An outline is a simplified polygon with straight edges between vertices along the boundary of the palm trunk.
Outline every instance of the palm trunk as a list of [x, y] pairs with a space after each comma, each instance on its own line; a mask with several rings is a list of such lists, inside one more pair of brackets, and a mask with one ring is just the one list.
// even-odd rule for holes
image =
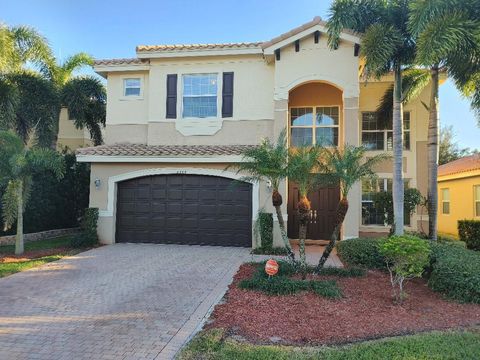
[[24, 250], [24, 246], [23, 225], [23, 182], [20, 180], [17, 192], [17, 229], [15, 247], [15, 254], [18, 255], [23, 254]]
[[306, 259], [305, 244], [307, 232], [307, 228], [309, 219], [310, 209], [311, 209], [310, 202], [306, 196], [302, 196], [298, 204], [299, 218], [299, 246], [300, 264], [302, 276], [302, 280], [306, 278], [307, 266]]
[[295, 256], [291, 248], [286, 229], [281, 208], [283, 200], [281, 194], [275, 189], [272, 193], [272, 203], [276, 210], [277, 220], [279, 224], [280, 229], [283, 242], [288, 254], [289, 259], [293, 262], [295, 261]]
[[347, 198], [343, 197], [340, 201], [337, 207], [336, 216], [333, 233], [331, 239], [329, 243], [325, 249], [321, 257], [317, 266], [316, 271], [317, 273], [324, 266], [331, 253], [335, 247], [337, 241], [339, 237], [340, 230], [345, 218], [348, 211], [349, 205]]
[[439, 120], [438, 111], [438, 99], [439, 95], [438, 91], [439, 85], [439, 71], [438, 66], [433, 66], [431, 70], [431, 82], [432, 80], [429, 114], [428, 137], [428, 204], [429, 224], [429, 239], [436, 241], [437, 239], [437, 220], [438, 192], [437, 185], [438, 157]]
[[404, 193], [403, 170], [403, 125], [402, 102], [402, 80], [401, 69], [399, 65], [396, 65], [394, 72], [394, 86], [393, 109], [393, 149], [394, 163], [393, 186], [393, 199], [394, 215], [395, 235], [404, 235]]

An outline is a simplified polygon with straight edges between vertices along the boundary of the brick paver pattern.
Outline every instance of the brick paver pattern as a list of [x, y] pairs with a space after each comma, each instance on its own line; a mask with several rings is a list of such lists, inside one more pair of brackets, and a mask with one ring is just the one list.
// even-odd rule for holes
[[[182, 339], [201, 322], [198, 311], [204, 312], [219, 299], [215, 293], [221, 290], [222, 281], [228, 284], [240, 264], [249, 259], [249, 249], [237, 248], [142, 244], [116, 244], [92, 250], [31, 270], [0, 279], [0, 359], [162, 359], [170, 355], [160, 353], [172, 339], [168, 351], [171, 355], [175, 346], [181, 346]], [[192, 316], [200, 319], [192, 323]]]

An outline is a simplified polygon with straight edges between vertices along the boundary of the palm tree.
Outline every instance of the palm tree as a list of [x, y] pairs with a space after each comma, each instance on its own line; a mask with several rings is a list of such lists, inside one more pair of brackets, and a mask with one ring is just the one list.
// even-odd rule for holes
[[428, 142], [428, 192], [429, 236], [432, 240], [437, 240], [437, 213], [438, 197], [437, 180], [439, 149], [439, 125], [438, 104], [439, 72], [442, 67], [447, 69], [449, 76], [453, 78], [457, 87], [466, 95], [470, 97], [472, 106], [480, 119], [480, 8], [478, 0], [413, 0], [410, 5], [409, 29], [416, 39], [417, 50], [416, 59], [417, 63], [429, 69], [431, 80], [431, 91], [429, 108]]
[[23, 229], [23, 213], [28, 200], [33, 180], [32, 175], [34, 171], [42, 169], [50, 170], [60, 179], [64, 173], [64, 164], [62, 156], [50, 149], [42, 148], [33, 148], [25, 146], [22, 139], [12, 132], [8, 131], [0, 131], [0, 185], [5, 187], [5, 191], [2, 197], [3, 213], [3, 218], [5, 230], [11, 227], [16, 219], [17, 223], [17, 228], [15, 248], [15, 254], [22, 254], [24, 250]]
[[286, 137], [286, 129], [281, 132], [275, 145], [267, 138], [263, 139], [261, 143], [258, 147], [249, 148], [242, 153], [243, 161], [235, 165], [237, 169], [237, 173], [243, 172], [249, 174], [241, 177], [241, 181], [265, 181], [269, 183], [272, 189], [272, 204], [276, 211], [277, 219], [281, 232], [282, 239], [287, 250], [290, 260], [294, 261], [295, 257], [290, 245], [286, 230], [281, 207], [283, 200], [279, 191], [279, 187], [282, 181], [286, 179], [287, 175], [288, 159], [288, 149]]
[[304, 147], [290, 149], [288, 168], [288, 176], [289, 180], [297, 184], [299, 193], [298, 211], [299, 213], [299, 242], [300, 264], [303, 278], [305, 278], [307, 269], [305, 249], [305, 243], [311, 211], [311, 204], [308, 198], [308, 194], [316, 190], [321, 184], [322, 179], [319, 175], [319, 162], [322, 151], [322, 148], [318, 146]]
[[330, 18], [327, 24], [329, 36], [329, 44], [331, 48], [338, 48], [340, 35], [344, 27], [363, 34], [362, 38], [361, 55], [365, 60], [364, 72], [366, 76], [374, 76], [378, 78], [392, 71], [394, 79], [393, 102], [393, 143], [394, 165], [393, 190], [395, 221], [396, 225], [395, 229], [396, 235], [402, 235], [404, 231], [403, 221], [404, 215], [404, 202], [402, 165], [403, 157], [403, 121], [402, 98], [402, 69], [413, 62], [415, 51], [415, 44], [407, 28], [408, 16], [408, 0], [336, 0], [330, 10]]
[[28, 62], [32, 63], [37, 66], [42, 66], [53, 56], [47, 40], [34, 29], [27, 26], [17, 26], [9, 27], [0, 23], [0, 73], [7, 73], [22, 70]]
[[339, 184], [340, 188], [341, 198], [337, 207], [333, 233], [330, 241], [318, 263], [317, 271], [322, 268], [333, 250], [339, 237], [340, 230], [349, 208], [348, 197], [349, 192], [355, 183], [365, 178], [376, 178], [374, 166], [390, 157], [386, 154], [381, 154], [370, 157], [366, 157], [366, 148], [362, 147], [357, 147], [346, 144], [342, 150], [336, 148], [330, 149], [324, 147], [319, 168], [325, 182]]
[[[80, 129], [87, 128], [93, 141], [94, 145], [99, 145], [103, 142], [101, 129], [105, 126], [106, 114], [106, 92], [101, 82], [97, 79], [91, 76], [86, 76], [78, 77], [74, 76], [74, 72], [85, 66], [93, 66], [93, 58], [88, 54], [81, 52], [68, 57], [64, 62], [60, 63], [53, 56], [41, 69], [42, 74], [56, 86], [59, 92], [62, 105], [68, 109], [69, 116], [73, 118], [75, 126]], [[56, 147], [58, 134], [59, 110], [55, 126], [52, 147]]]

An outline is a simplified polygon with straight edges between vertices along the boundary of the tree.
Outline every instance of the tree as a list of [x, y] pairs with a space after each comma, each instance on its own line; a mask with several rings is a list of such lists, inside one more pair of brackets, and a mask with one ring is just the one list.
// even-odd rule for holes
[[249, 174], [241, 177], [241, 181], [257, 181], [255, 182], [265, 181], [270, 184], [272, 191], [272, 204], [276, 211], [277, 219], [281, 232], [282, 239], [287, 250], [289, 258], [294, 262], [295, 258], [287, 234], [281, 208], [283, 201], [282, 197], [279, 191], [279, 187], [282, 181], [286, 179], [287, 175], [288, 159], [288, 149], [286, 137], [286, 130], [284, 129], [280, 134], [275, 145], [267, 138], [263, 139], [258, 147], [249, 148], [242, 153], [243, 161], [235, 165], [237, 169], [237, 173], [243, 172]]
[[0, 23], [0, 73], [6, 73], [19, 71], [23, 69], [28, 62], [32, 63], [37, 66], [42, 66], [51, 59], [52, 53], [47, 40], [34, 29], [27, 26], [17, 26], [9, 27]]
[[348, 197], [349, 192], [355, 183], [364, 178], [376, 178], [374, 166], [390, 157], [385, 154], [381, 154], [370, 157], [364, 157], [367, 150], [363, 147], [357, 147], [346, 144], [342, 150], [336, 148], [330, 149], [326, 148], [322, 149], [322, 157], [319, 166], [319, 170], [323, 178], [323, 182], [339, 184], [341, 197], [337, 207], [333, 233], [330, 241], [318, 263], [317, 271], [322, 268], [333, 250], [339, 237], [340, 230], [349, 208]]
[[289, 152], [288, 173], [289, 180], [297, 184], [299, 193], [298, 211], [299, 215], [299, 243], [300, 265], [303, 279], [305, 278], [307, 269], [305, 247], [305, 243], [311, 211], [311, 204], [308, 198], [309, 193], [315, 191], [321, 184], [322, 179], [319, 173], [319, 163], [322, 152], [322, 148], [318, 146], [307, 147], [291, 148]]
[[440, 128], [439, 154], [439, 165], [442, 165], [460, 158], [471, 154], [470, 148], [460, 148], [458, 144], [454, 141], [455, 139], [455, 135], [452, 126], [445, 126]]
[[429, 109], [428, 144], [428, 202], [429, 224], [429, 237], [433, 240], [437, 240], [437, 220], [438, 190], [437, 186], [439, 125], [438, 106], [439, 71], [443, 67], [447, 69], [449, 76], [453, 78], [456, 85], [464, 94], [470, 97], [472, 106], [480, 117], [480, 8], [478, 0], [413, 0], [409, 8], [409, 30], [415, 38], [417, 48], [416, 63], [429, 69], [431, 76], [431, 91]]
[[[95, 146], [103, 143], [101, 128], [105, 126], [106, 114], [106, 92], [101, 82], [97, 79], [91, 76], [87, 76], [77, 77], [73, 75], [75, 71], [85, 66], [93, 66], [93, 58], [88, 54], [81, 52], [68, 57], [65, 61], [61, 63], [53, 57], [41, 68], [41, 73], [55, 85], [59, 92], [62, 106], [67, 107], [70, 117], [74, 119], [75, 126], [80, 129], [87, 128]], [[56, 147], [58, 132], [58, 125], [60, 112], [58, 112], [57, 119], [55, 123], [54, 136], [52, 143], [52, 147]]]
[[12, 132], [8, 131], [0, 131], [0, 185], [5, 187], [5, 191], [2, 197], [3, 213], [3, 218], [5, 229], [11, 227], [16, 220], [17, 224], [17, 228], [15, 248], [15, 254], [22, 254], [24, 250], [23, 229], [23, 214], [25, 206], [28, 201], [33, 180], [32, 174], [35, 170], [42, 169], [48, 169], [54, 173], [58, 178], [62, 178], [64, 171], [64, 164], [63, 159], [59, 154], [52, 150], [44, 148], [33, 148], [25, 146], [22, 139]]
[[365, 60], [365, 66], [364, 71], [366, 76], [374, 76], [378, 78], [393, 71], [394, 84], [393, 95], [393, 144], [394, 166], [393, 187], [396, 231], [396, 235], [402, 235], [404, 231], [403, 222], [403, 200], [404, 202], [402, 163], [403, 159], [403, 121], [402, 98], [402, 70], [413, 62], [415, 51], [415, 44], [412, 37], [407, 28], [408, 16], [408, 0], [391, 0], [387, 1], [375, 0], [336, 0], [330, 10], [331, 15], [327, 25], [329, 37], [329, 44], [331, 48], [336, 48], [339, 44], [340, 35], [343, 29], [347, 28], [363, 34], [362, 38], [361, 55]]

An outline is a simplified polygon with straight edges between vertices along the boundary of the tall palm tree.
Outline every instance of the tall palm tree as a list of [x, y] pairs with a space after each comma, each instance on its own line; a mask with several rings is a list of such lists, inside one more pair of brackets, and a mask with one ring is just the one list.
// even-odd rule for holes
[[17, 228], [15, 248], [15, 254], [22, 254], [24, 250], [23, 227], [23, 213], [28, 200], [33, 180], [32, 175], [34, 171], [42, 169], [50, 170], [60, 179], [64, 173], [64, 164], [62, 156], [51, 149], [41, 148], [32, 148], [25, 145], [20, 137], [12, 132], [8, 131], [0, 131], [0, 185], [5, 187], [5, 191], [2, 197], [3, 218], [5, 230], [11, 227], [16, 220], [17, 224]]
[[438, 197], [437, 180], [439, 149], [439, 115], [438, 111], [439, 95], [439, 72], [442, 67], [447, 69], [449, 76], [453, 78], [458, 88], [470, 98], [472, 107], [480, 118], [480, 5], [478, 0], [415, 0], [410, 3], [409, 29], [415, 37], [417, 47], [416, 62], [429, 69], [431, 80], [431, 91], [429, 107], [428, 146], [428, 193], [429, 237], [433, 240], [437, 240], [437, 215]]
[[[106, 92], [101, 82], [97, 79], [91, 76], [83, 76], [79, 77], [74, 75], [74, 72], [86, 66], [93, 66], [93, 58], [88, 54], [81, 52], [68, 57], [65, 61], [60, 62], [53, 57], [41, 68], [41, 73], [55, 85], [59, 92], [62, 105], [68, 109], [69, 116], [74, 119], [75, 126], [79, 129], [87, 128], [93, 141], [94, 145], [100, 145], [103, 141], [101, 128], [105, 126], [106, 114]], [[59, 111], [55, 125], [52, 147], [56, 147], [58, 135]]]
[[329, 36], [329, 44], [331, 48], [338, 48], [341, 31], [346, 27], [362, 34], [361, 55], [365, 60], [364, 75], [379, 77], [393, 71], [394, 82], [393, 99], [393, 145], [394, 163], [393, 190], [395, 221], [396, 225], [395, 229], [396, 235], [402, 235], [404, 231], [403, 219], [404, 215], [404, 195], [402, 166], [403, 158], [403, 122], [402, 99], [402, 71], [404, 67], [411, 64], [414, 60], [415, 44], [407, 28], [408, 16], [408, 0], [335, 0], [330, 9], [330, 17], [327, 24]]
[[288, 149], [286, 135], [286, 131], [284, 128], [281, 132], [275, 145], [267, 138], [263, 139], [261, 143], [258, 147], [249, 148], [242, 153], [243, 161], [235, 165], [238, 173], [243, 172], [249, 175], [242, 176], [241, 180], [246, 181], [265, 181], [269, 183], [272, 189], [272, 204], [276, 211], [277, 219], [281, 232], [282, 239], [291, 261], [295, 261], [295, 257], [290, 245], [286, 230], [281, 207], [283, 200], [278, 188], [282, 182], [287, 177], [288, 157]]
[[0, 23], [0, 73], [5, 73], [17, 71], [24, 69], [28, 62], [32, 63], [37, 66], [41, 67], [51, 59], [52, 53], [47, 40], [34, 29], [27, 26], [14, 26], [10, 27]]
[[305, 278], [307, 269], [305, 247], [305, 243], [311, 211], [311, 204], [308, 198], [308, 194], [316, 190], [321, 184], [322, 179], [319, 175], [319, 162], [322, 151], [322, 148], [318, 146], [309, 147], [291, 148], [290, 150], [288, 168], [288, 176], [289, 180], [297, 184], [299, 193], [298, 211], [299, 213], [299, 246], [300, 262], [303, 278]]
[[374, 169], [375, 165], [389, 158], [388, 154], [381, 154], [370, 157], [366, 157], [366, 148], [362, 147], [357, 147], [346, 144], [343, 149], [333, 148], [335, 149], [324, 148], [322, 152], [322, 157], [319, 166], [320, 173], [322, 174], [324, 182], [338, 184], [340, 188], [341, 198], [337, 207], [333, 233], [330, 241], [318, 263], [317, 270], [322, 268], [333, 250], [339, 237], [339, 233], [349, 208], [348, 197], [349, 192], [355, 183], [365, 178], [374, 178], [377, 176]]

